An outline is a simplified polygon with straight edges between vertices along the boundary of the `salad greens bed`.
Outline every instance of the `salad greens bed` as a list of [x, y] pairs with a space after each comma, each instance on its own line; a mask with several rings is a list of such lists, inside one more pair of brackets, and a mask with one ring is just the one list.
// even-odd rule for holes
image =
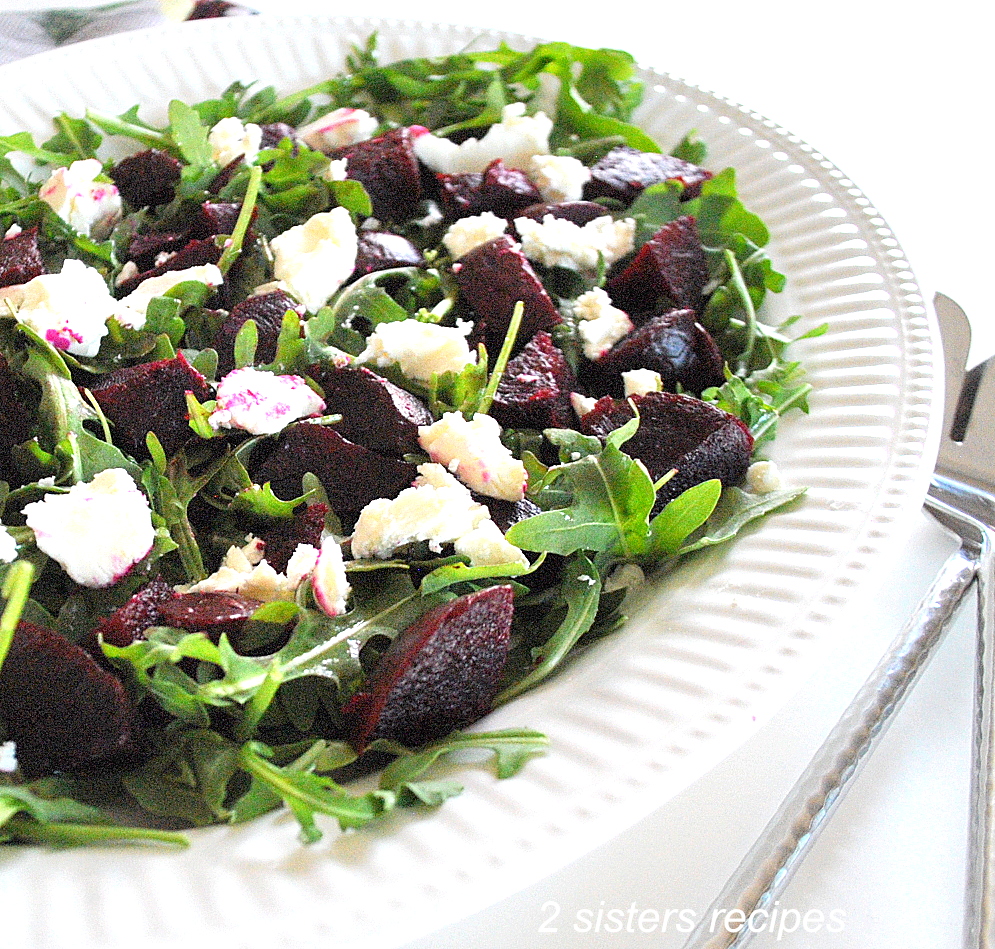
[[[433, 807], [461, 790], [451, 776], [431, 777], [441, 758], [457, 762], [492, 754], [498, 777], [511, 776], [548, 743], [534, 730], [459, 731], [414, 749], [380, 738], [360, 755], [341, 730], [339, 712], [397, 633], [432, 608], [497, 584], [511, 584], [516, 602], [511, 651], [495, 705], [546, 680], [573, 653], [620, 626], [628, 565], [665, 571], [694, 551], [729, 540], [751, 521], [798, 498], [798, 489], [758, 493], [706, 479], [661, 507], [647, 467], [624, 451], [639, 426], [639, 415], [603, 439], [569, 429], [503, 431], [503, 440], [528, 471], [528, 496], [541, 512], [510, 527], [506, 539], [530, 555], [510, 563], [469, 565], [468, 558], [411, 545], [388, 559], [345, 559], [351, 592], [346, 610], [333, 616], [316, 603], [313, 578], [258, 607], [248, 624], [263, 647], [238, 653], [228, 636], [155, 625], [128, 646], [102, 645], [102, 663], [115, 670], [143, 711], [151, 753], [136, 766], [96, 774], [55, 774], [25, 779], [13, 765], [0, 773], [0, 841], [66, 845], [138, 839], [183, 843], [172, 827], [246, 821], [282, 805], [291, 808], [307, 841], [320, 839], [319, 815], [330, 815], [344, 828], [361, 828], [403, 807]], [[548, 43], [523, 53], [507, 48], [380, 65], [374, 37], [351, 54], [344, 73], [289, 95], [237, 82], [208, 102], [170, 102], [166, 126], [148, 123], [137, 106], [121, 115], [56, 116], [53, 136], [40, 143], [27, 133], [0, 137], [0, 234], [33, 228], [51, 274], [70, 258], [97, 270], [111, 289], [121, 280], [124, 250], [136, 234], [177, 228], [206, 200], [241, 205], [218, 261], [230, 302], [274, 279], [266, 242], [330, 208], [345, 208], [356, 225], [372, 217], [371, 199], [359, 181], [328, 174], [328, 156], [286, 139], [221, 172], [208, 135], [223, 118], [298, 128], [332, 108], [366, 109], [384, 130], [420, 125], [458, 141], [481, 135], [516, 101], [551, 116], [550, 151], [592, 164], [620, 143], [648, 153], [661, 151], [630, 119], [643, 94], [628, 54]], [[245, 459], [274, 433], [239, 437], [210, 423], [216, 403], [188, 395], [190, 438], [171, 453], [151, 434], [143, 452], [123, 447], [91, 391], [95, 380], [125, 366], [182, 356], [214, 386], [221, 377], [212, 338], [220, 312], [211, 287], [188, 280], [153, 298], [137, 328], [111, 318], [96, 352], [75, 355], [18, 319], [16, 307], [0, 302], [0, 354], [35, 400], [28, 436], [11, 450], [16, 474], [0, 484], [1, 531], [17, 547], [0, 567], [4, 605], [0, 629], [0, 668], [22, 621], [50, 629], [79, 644], [153, 576], [189, 586], [213, 574], [229, 546], [326, 498], [319, 479], [305, 475], [303, 496], [287, 499], [252, 481]], [[636, 220], [635, 247], [682, 214], [695, 216], [708, 259], [707, 305], [696, 317], [714, 337], [726, 362], [725, 383], [702, 392], [701, 399], [742, 419], [762, 451], [785, 410], [807, 408], [802, 368], [785, 357], [789, 326], [771, 327], [757, 317], [767, 291], [781, 291], [784, 281], [763, 250], [768, 230], [739, 200], [732, 169], [706, 180], [697, 197], [683, 201], [680, 181], [652, 185], [623, 210], [606, 203], [606, 212]], [[287, 311], [272, 360], [257, 360], [258, 332], [251, 319], [234, 340], [234, 365], [305, 377], [313, 365], [359, 355], [375, 327], [405, 318], [452, 326], [457, 292], [440, 225], [421, 209], [397, 230], [423, 250], [427, 266], [379, 271], [347, 284], [310, 315]], [[150, 504], [155, 542], [142, 560], [107, 587], [76, 583], [38, 546], [24, 507], [88, 482], [110, 468], [128, 472]], [[108, 147], [165, 151], [181, 163], [173, 199], [157, 207], [129, 208], [106, 235], [72, 226], [38, 195], [53, 170], [95, 157], [109, 171]], [[488, 413], [515, 340], [514, 320], [499, 354], [422, 381], [383, 371], [427, 403], [433, 415]], [[586, 272], [552, 266], [539, 272], [560, 304], [605, 283], [606, 266]], [[553, 335], [575, 368], [583, 358], [576, 320], [568, 316]], [[345, 782], [370, 761], [385, 766], [373, 790], [357, 791]], [[672, 153], [696, 164], [707, 163], [707, 146], [690, 132]], [[343, 540], [349, 533], [329, 510], [324, 533]], [[268, 652], [266, 637], [290, 628], [289, 638]], [[119, 819], [122, 801], [136, 813]]]

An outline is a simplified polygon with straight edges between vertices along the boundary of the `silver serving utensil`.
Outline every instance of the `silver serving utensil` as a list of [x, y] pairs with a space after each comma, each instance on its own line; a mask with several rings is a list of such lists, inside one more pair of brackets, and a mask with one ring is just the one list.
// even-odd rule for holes
[[[986, 447], [995, 444], [995, 394], [974, 421], [970, 410], [976, 398], [961, 384], [970, 336], [966, 317], [951, 315], [951, 300], [938, 296], [936, 301], [941, 323], [947, 378], [945, 422], [939, 461], [926, 503], [927, 511], [962, 539], [960, 548], [945, 563], [911, 619], [899, 633], [768, 824], [686, 941], [683, 949], [740, 949], [759, 928], [749, 922], [763, 919], [809, 850], [915, 682], [976, 577], [991, 577], [994, 537], [985, 524], [995, 522], [995, 499], [976, 485], [995, 483], [995, 452], [976, 455], [979, 440], [974, 426], [988, 428]], [[978, 694], [984, 696], [975, 725], [975, 777], [972, 795], [972, 849], [968, 880], [967, 945], [994, 947], [995, 909], [992, 904], [995, 863], [995, 817], [991, 767], [995, 749], [991, 726], [995, 669], [992, 644], [982, 649], [978, 675]], [[995, 634], [988, 582], [980, 585], [979, 631], [987, 641]], [[988, 383], [975, 387], [975, 395], [988, 398]], [[995, 387], [995, 365], [987, 376]], [[963, 473], [973, 475], [971, 482], [957, 478]], [[979, 383], [984, 383], [984, 370], [975, 373]]]

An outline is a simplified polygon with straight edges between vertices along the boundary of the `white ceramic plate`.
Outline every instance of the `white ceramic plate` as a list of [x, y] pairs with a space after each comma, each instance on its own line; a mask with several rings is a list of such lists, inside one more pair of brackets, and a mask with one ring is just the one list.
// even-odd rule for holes
[[[197, 831], [186, 853], [123, 849], [61, 853], [8, 850], [0, 855], [0, 914], [6, 942], [27, 949], [67, 945], [82, 949], [200, 945], [289, 947], [397, 945], [508, 894], [600, 843], [682, 789], [745, 740], [803, 681], [841, 608], [873, 575], [872, 566], [901, 536], [924, 494], [935, 450], [933, 328], [898, 244], [866, 198], [823, 157], [769, 120], [647, 69], [648, 94], [639, 121], [667, 148], [693, 127], [710, 144], [710, 167], [735, 166], [744, 201], [772, 227], [772, 256], [791, 284], [771, 306], [772, 320], [801, 312], [800, 331], [828, 322], [829, 333], [798, 345], [814, 386], [810, 415], [786, 422], [774, 454], [788, 483], [810, 486], [804, 505], [773, 518], [728, 549], [700, 557], [661, 586], [649, 609], [554, 682], [491, 716], [487, 727], [533, 726], [549, 734], [553, 749], [511, 781], [497, 782], [485, 767], [463, 774], [467, 792], [432, 815], [407, 816], [371, 833], [329, 834], [318, 846], [298, 845], [295, 821], [280, 813], [246, 827]], [[159, 119], [169, 98], [196, 100], [217, 92], [233, 80], [262, 80], [290, 92], [338, 70], [350, 45], [378, 29], [383, 60], [453, 51], [467, 44], [528, 46], [521, 36], [433, 25], [338, 18], [277, 20], [261, 17], [203, 22], [70, 47], [0, 70], [0, 134], [26, 129], [45, 134], [55, 113], [81, 114], [87, 106], [117, 113], [140, 101]]]

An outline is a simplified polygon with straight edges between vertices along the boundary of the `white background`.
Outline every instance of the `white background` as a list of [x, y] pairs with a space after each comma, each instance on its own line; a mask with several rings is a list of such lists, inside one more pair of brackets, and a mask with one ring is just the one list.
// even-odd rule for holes
[[[626, 5], [505, 2], [468, 7], [443, 0], [422, 8], [392, 0], [370, 0], [360, 9], [309, 0], [254, 0], [256, 9], [424, 18], [489, 26], [584, 44], [628, 49], [642, 62], [748, 105], [804, 138], [843, 170], [870, 197], [903, 246], [927, 298], [940, 289], [964, 304], [975, 326], [975, 359], [995, 351], [995, 327], [990, 314], [991, 158], [988, 150], [992, 84], [987, 66], [993, 22], [986, 5], [953, 0], [941, 3], [842, 1], [818, 4], [786, 2]], [[880, 578], [839, 624], [838, 642], [822, 668], [781, 713], [727, 761], [628, 831], [555, 875], [407, 947], [411, 949], [534, 947], [553, 949], [680, 947], [677, 912], [703, 912], [908, 614], [953, 543], [922, 515], [909, 525], [909, 541], [881, 566]], [[970, 740], [973, 616], [966, 610], [809, 859], [781, 899], [781, 910], [809, 914], [810, 932], [768, 933], [752, 941], [758, 949], [916, 949], [960, 946]], [[622, 932], [607, 932], [604, 913], [621, 909]], [[646, 911], [675, 914], [665, 934]], [[45, 3], [5, 1], [0, 11]], [[819, 914], [842, 921], [842, 926], [818, 926]]]

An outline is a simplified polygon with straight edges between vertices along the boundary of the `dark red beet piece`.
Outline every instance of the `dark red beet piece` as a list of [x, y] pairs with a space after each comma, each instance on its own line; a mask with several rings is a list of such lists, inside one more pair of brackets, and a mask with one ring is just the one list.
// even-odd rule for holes
[[157, 624], [160, 606], [172, 599], [177, 595], [170, 584], [161, 577], [155, 577], [134, 593], [128, 601], [109, 615], [101, 619], [93, 632], [93, 640], [88, 646], [95, 655], [100, 655], [99, 639], [118, 647], [124, 647], [142, 638], [146, 629]]
[[212, 398], [212, 391], [204, 377], [188, 363], [181, 352], [176, 357], [124, 368], [104, 375], [91, 390], [101, 409], [115, 428], [115, 442], [134, 456], [147, 457], [146, 434], [151, 431], [156, 434], [168, 456], [174, 455], [193, 435], [188, 423], [188, 413], [185, 393], [190, 390], [200, 402]]
[[81, 771], [100, 766], [130, 763], [139, 758], [139, 740], [136, 710], [120, 681], [84, 650], [56, 632], [24, 621], [20, 622], [0, 672], [0, 715], [7, 737], [15, 742], [18, 760], [24, 776], [30, 780], [59, 771]]
[[484, 496], [473, 493], [474, 500], [486, 506], [490, 513], [491, 518], [504, 534], [515, 523], [542, 512], [540, 508], [533, 502], [526, 498], [511, 501]]
[[339, 367], [330, 364], [310, 367], [309, 374], [321, 387], [325, 395], [326, 413], [342, 415], [342, 420], [335, 425], [336, 430], [351, 441], [375, 452], [397, 456], [421, 450], [418, 441], [418, 426], [432, 424], [434, 419], [427, 406], [418, 398], [365, 367]]
[[159, 605], [158, 624], [194, 632], [203, 632], [216, 643], [224, 633], [228, 638], [237, 637], [247, 621], [261, 605], [259, 601], [231, 592], [212, 591], [208, 592], [193, 592], [178, 594]]
[[287, 123], [275, 122], [261, 125], [261, 138], [260, 145], [261, 149], [269, 149], [277, 147], [284, 139], [290, 140], [295, 145], [295, 154], [298, 145], [298, 141], [295, 129]]
[[358, 237], [356, 265], [351, 279], [354, 280], [372, 273], [397, 267], [423, 266], [425, 261], [421, 252], [413, 243], [403, 236], [388, 232], [374, 231], [361, 231]]
[[253, 481], [262, 484], [271, 481], [273, 490], [279, 497], [290, 499], [300, 495], [302, 475], [310, 470], [318, 479], [324, 488], [333, 511], [341, 517], [354, 517], [371, 500], [382, 497], [392, 498], [412, 483], [417, 474], [415, 466], [375, 452], [347, 440], [331, 427], [309, 423], [295, 423], [284, 430], [269, 457], [252, 471]]
[[554, 343], [549, 333], [541, 332], [535, 334], [517, 356], [510, 360], [506, 367], [494, 398], [491, 413], [504, 427], [538, 429], [572, 427], [575, 420], [569, 394], [577, 387], [574, 375], [563, 353]]
[[[217, 202], [207, 201], [202, 204], [199, 212], [191, 227], [190, 234], [191, 238], [202, 239], [222, 235], [228, 235], [233, 232], [241, 209], [241, 204], [234, 202]], [[246, 236], [247, 241], [255, 239], [255, 235], [250, 226]], [[256, 217], [255, 208], [252, 215], [253, 221]]]
[[477, 334], [484, 339], [490, 357], [494, 359], [502, 345], [516, 302], [524, 302], [524, 312], [514, 351], [520, 351], [537, 332], [550, 330], [563, 321], [550, 297], [527, 259], [510, 236], [502, 235], [475, 248], [462, 256], [453, 269], [460, 296], [478, 316]]
[[190, 241], [178, 250], [166, 261], [119, 283], [114, 290], [118, 299], [134, 291], [144, 280], [170, 272], [191, 267], [217, 263], [221, 256], [221, 250], [212, 239]]
[[520, 211], [516, 216], [525, 217], [535, 220], [541, 223], [546, 215], [551, 215], [557, 219], [565, 219], [580, 226], [609, 213], [605, 206], [589, 201], [569, 201], [571, 202], [537, 203], [529, 206]]
[[695, 219], [690, 216], [684, 216], [662, 226], [618, 276], [612, 278], [605, 287], [615, 305], [631, 313], [637, 314], [652, 310], [659, 299], [664, 297], [678, 306], [701, 310], [704, 289], [709, 279], [707, 261]]
[[4, 356], [0, 353], [0, 479], [10, 483], [19, 482], [11, 457], [13, 447], [31, 438], [33, 420], [36, 413], [37, 399], [29, 396], [21, 379], [11, 369]]
[[148, 232], [135, 235], [129, 242], [126, 253], [126, 259], [132, 261], [138, 268], [139, 272], [149, 271], [156, 266], [156, 261], [160, 254], [168, 254], [173, 253], [183, 247], [188, 241], [188, 235], [184, 232]]
[[411, 130], [407, 128], [397, 128], [377, 137], [335, 150], [330, 156], [334, 159], [347, 158], [347, 177], [360, 182], [369, 194], [375, 216], [386, 221], [401, 221], [415, 214], [421, 195], [421, 172], [413, 150]]
[[275, 358], [278, 340], [284, 317], [288, 309], [304, 317], [306, 309], [281, 289], [268, 292], [254, 295], [237, 304], [223, 321], [216, 334], [212, 345], [219, 355], [218, 372], [223, 376], [234, 369], [234, 343], [239, 330], [250, 318], [256, 323], [257, 335], [256, 363], [269, 363]]
[[642, 152], [629, 146], [619, 146], [613, 149], [591, 168], [592, 179], [585, 185], [583, 195], [585, 199], [591, 200], [602, 197], [612, 198], [629, 205], [647, 186], [671, 180], [681, 181], [685, 187], [683, 198], [693, 198], [699, 193], [701, 184], [712, 177], [712, 173], [684, 160], [666, 154]]
[[372, 671], [365, 689], [353, 697], [342, 710], [350, 726], [350, 740], [359, 751], [378, 737], [393, 740], [414, 748], [471, 724], [490, 710], [507, 659], [514, 606], [512, 588], [504, 584], [468, 594], [433, 609], [399, 634]]
[[0, 287], [7, 287], [25, 283], [30, 280], [45, 273], [45, 266], [39, 249], [37, 237], [38, 232], [37, 228], [30, 228], [10, 237], [0, 240]]
[[722, 385], [724, 381], [724, 360], [714, 339], [694, 318], [694, 311], [687, 309], [676, 309], [655, 317], [626, 336], [597, 360], [597, 368], [615, 373], [646, 367], [660, 373], [664, 389], [675, 390], [678, 385], [684, 390], [699, 394], [708, 387]]
[[501, 217], [511, 218], [529, 206], [541, 201], [541, 194], [533, 183], [523, 171], [507, 167], [501, 159], [496, 159], [481, 173], [441, 174], [437, 175], [440, 205], [446, 220], [452, 220], [489, 211]]
[[324, 503], [315, 503], [296, 510], [293, 517], [276, 520], [271, 526], [261, 531], [259, 535], [265, 544], [265, 559], [278, 572], [285, 573], [289, 561], [299, 544], [307, 544], [319, 548], [328, 508]]
[[186, 18], [189, 21], [204, 19], [249, 15], [254, 15], [258, 12], [243, 5], [223, 0], [196, 0], [192, 10]]
[[[753, 438], [747, 426], [738, 418], [691, 396], [667, 392], [656, 392], [630, 398], [639, 411], [640, 421], [637, 433], [621, 447], [628, 454], [643, 461], [655, 482], [674, 468], [678, 471], [657, 493], [657, 509], [693, 485], [716, 477], [726, 486], [740, 484], [744, 478], [753, 448]], [[586, 434], [602, 437], [628, 422], [634, 415], [629, 402], [605, 396], [598, 401], [594, 409], [581, 417], [581, 430]]]
[[123, 200], [134, 208], [140, 208], [165, 204], [174, 199], [176, 185], [180, 181], [182, 165], [178, 159], [158, 149], [148, 149], [123, 159], [110, 169], [109, 175], [117, 187]]

